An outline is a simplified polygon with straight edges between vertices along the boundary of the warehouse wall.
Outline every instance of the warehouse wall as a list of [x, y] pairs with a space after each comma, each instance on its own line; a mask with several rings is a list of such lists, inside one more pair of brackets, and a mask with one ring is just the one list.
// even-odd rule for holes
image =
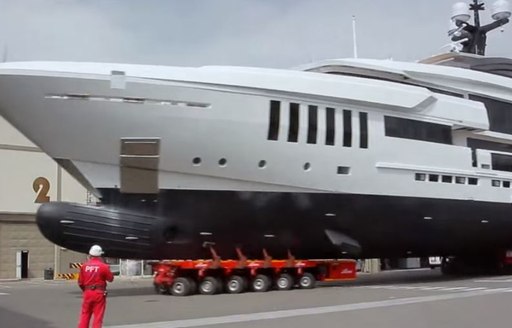
[[87, 192], [74, 178], [58, 167], [55, 161], [44, 153], [4, 120], [0, 116], [0, 279], [16, 278], [16, 252], [25, 250], [29, 252], [29, 267], [28, 274], [29, 278], [43, 277], [44, 269], [50, 267], [57, 267], [57, 272], [66, 273], [77, 271], [69, 269], [69, 262], [81, 262], [86, 256], [56, 247], [45, 239], [39, 231], [35, 222], [35, 214], [42, 201], [58, 201], [58, 196], [64, 201], [87, 203]]

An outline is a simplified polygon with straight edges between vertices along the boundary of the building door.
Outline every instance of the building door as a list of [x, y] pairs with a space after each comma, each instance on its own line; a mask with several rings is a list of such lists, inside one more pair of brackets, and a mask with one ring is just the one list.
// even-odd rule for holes
[[28, 278], [29, 253], [29, 251], [27, 250], [16, 251], [16, 278], [19, 279], [23, 279]]

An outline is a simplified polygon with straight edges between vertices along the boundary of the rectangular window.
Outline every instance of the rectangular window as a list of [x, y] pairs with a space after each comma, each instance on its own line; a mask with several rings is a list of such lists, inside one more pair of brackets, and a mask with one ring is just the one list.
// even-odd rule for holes
[[338, 166], [337, 171], [338, 174], [343, 175], [348, 175], [350, 172], [350, 167], [340, 166]]
[[456, 177], [455, 180], [456, 184], [465, 184], [466, 182], [466, 178], [464, 177]]
[[429, 181], [432, 182], [438, 182], [439, 180], [439, 175], [433, 174], [429, 174]]
[[452, 144], [452, 140], [451, 127], [439, 124], [420, 121], [389, 116], [385, 116], [385, 135], [391, 137], [403, 138], [417, 140], [447, 144]]
[[443, 175], [442, 178], [442, 182], [445, 183], [452, 183], [453, 177], [451, 176]]
[[349, 110], [343, 110], [343, 124], [344, 128], [343, 133], [343, 146], [346, 147], [351, 147], [352, 145], [352, 121], [351, 123], [352, 118], [351, 111]]
[[[512, 153], [512, 145], [508, 144], [489, 141], [476, 139], [472, 138], [467, 138], [467, 145], [472, 151], [472, 156], [473, 166], [477, 167], [476, 149], [480, 149], [491, 150], [495, 151]], [[486, 164], [481, 164], [482, 168], [490, 169], [490, 167]], [[497, 159], [498, 163], [498, 167], [502, 167], [499, 159]], [[498, 170], [503, 170], [501, 169], [495, 169]], [[504, 156], [506, 155], [501, 155]]]
[[468, 184], [471, 185], [478, 185], [478, 178], [468, 178]]
[[278, 140], [279, 129], [280, 121], [280, 103], [279, 101], [271, 100], [270, 103], [270, 110], [269, 127], [267, 140]]
[[289, 118], [289, 125], [288, 142], [298, 142], [299, 122], [299, 104], [297, 103], [290, 103], [289, 109], [290, 113]]
[[361, 112], [359, 113], [360, 131], [360, 148], [364, 148], [364, 149], [368, 148], [368, 114], [365, 112]]
[[492, 186], [495, 187], [500, 187], [501, 183], [501, 181], [499, 180], [492, 180]]
[[511, 156], [500, 154], [491, 153], [492, 165], [492, 169], [495, 170], [503, 171], [512, 172], [512, 154]]
[[506, 188], [510, 188], [510, 181], [503, 181], [503, 187]]
[[318, 111], [318, 107], [317, 106], [309, 105], [308, 108], [308, 128], [307, 143], [310, 144], [316, 144], [317, 142]]
[[416, 173], [415, 176], [415, 180], [418, 181], [426, 181], [426, 174], [422, 173]]
[[335, 109], [333, 108], [326, 108], [326, 139], [325, 144], [328, 145], [334, 145], [335, 143]]

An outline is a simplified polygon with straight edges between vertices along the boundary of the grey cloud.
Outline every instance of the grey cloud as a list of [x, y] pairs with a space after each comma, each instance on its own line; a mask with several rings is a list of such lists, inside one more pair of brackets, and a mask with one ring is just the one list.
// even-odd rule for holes
[[[129, 0], [105, 1], [93, 0], [0, 0], [0, 44], [8, 44], [10, 60], [56, 60], [121, 62], [189, 66], [216, 64], [279, 67], [289, 67], [318, 59], [352, 56], [351, 15], [357, 15], [359, 53], [361, 57], [380, 58], [393, 58], [397, 60], [416, 60], [441, 52], [440, 47], [450, 42], [446, 35], [452, 2], [444, 0], [391, 0], [387, 1], [363, 0], [150, 0], [141, 1]], [[511, 55], [511, 25], [505, 33], [495, 32], [489, 37], [489, 55]], [[487, 13], [483, 21], [490, 19]]]

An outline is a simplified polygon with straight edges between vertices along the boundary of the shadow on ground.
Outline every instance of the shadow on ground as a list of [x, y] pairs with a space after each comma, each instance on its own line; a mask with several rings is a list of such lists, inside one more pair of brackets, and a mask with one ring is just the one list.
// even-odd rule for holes
[[387, 285], [391, 284], [395, 285], [412, 284], [439, 283], [452, 281], [471, 280], [482, 275], [448, 276], [447, 275], [443, 275], [439, 269], [432, 270], [428, 269], [427, 270], [409, 271], [398, 272], [394, 271], [386, 271], [375, 274], [359, 274], [355, 281], [319, 283], [319, 286], [346, 286], [348, 287], [368, 285]]

